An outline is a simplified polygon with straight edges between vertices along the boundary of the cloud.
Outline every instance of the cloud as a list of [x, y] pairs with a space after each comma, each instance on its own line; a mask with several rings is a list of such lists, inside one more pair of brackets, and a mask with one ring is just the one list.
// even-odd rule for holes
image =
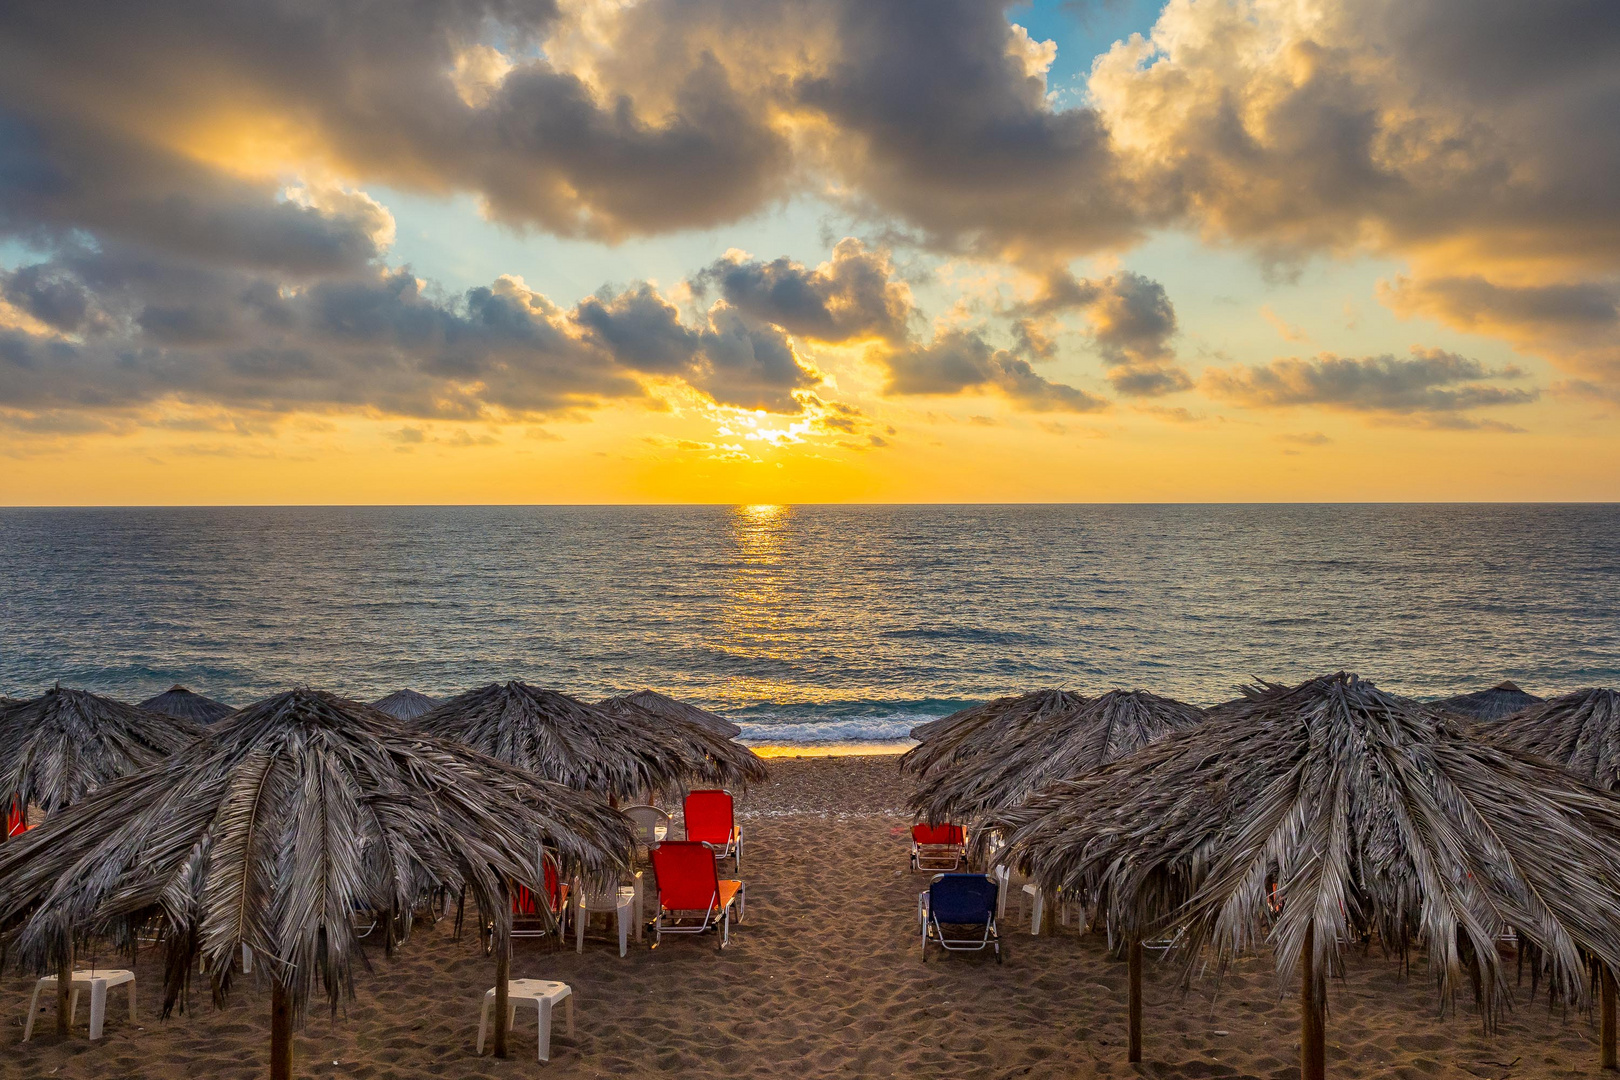
[[979, 333], [962, 330], [940, 331], [928, 345], [913, 345], [881, 355], [890, 377], [884, 392], [903, 395], [953, 395], [969, 392], [997, 391], [1020, 409], [1037, 412], [1092, 412], [1108, 408], [1107, 401], [1079, 389], [1050, 381], [1036, 373], [1028, 362], [1005, 350], [993, 348]]
[[1302, 446], [1322, 446], [1331, 444], [1333, 440], [1328, 436], [1320, 432], [1305, 432], [1301, 433], [1286, 433], [1275, 436], [1280, 441]]
[[693, 285], [700, 290], [715, 286], [729, 305], [753, 318], [776, 325], [789, 333], [826, 342], [841, 342], [876, 336], [893, 342], [904, 341], [913, 309], [910, 291], [904, 283], [893, 280], [894, 268], [888, 252], [868, 250], [859, 239], [845, 238], [835, 246], [831, 260], [811, 270], [784, 257], [765, 263], [733, 250], [694, 277]]
[[1289, 323], [1280, 316], [1268, 305], [1261, 305], [1260, 312], [1265, 321], [1285, 340], [1292, 342], [1304, 342], [1309, 340], [1309, 336], [1299, 327]]
[[721, 303], [696, 326], [683, 324], [677, 309], [648, 284], [588, 299], [569, 311], [510, 276], [448, 297], [406, 271], [379, 270], [292, 286], [277, 278], [115, 247], [74, 248], [0, 276], [0, 292], [40, 325], [0, 329], [0, 406], [48, 417], [61, 410], [134, 411], [170, 399], [258, 411], [355, 410], [425, 418], [497, 419], [566, 412], [643, 395], [643, 376], [678, 378], [720, 403], [783, 412], [800, 411], [793, 393], [815, 384], [818, 376], [801, 365], [781, 329], [751, 322]]
[[1477, 275], [1415, 279], [1403, 276], [1379, 284], [1379, 296], [1399, 317], [1430, 317], [1455, 328], [1505, 339], [1522, 351], [1552, 358], [1566, 369], [1620, 391], [1620, 283], [1614, 280], [1561, 282], [1541, 285], [1502, 285]]
[[1192, 388], [1191, 378], [1175, 363], [1175, 354], [1169, 343], [1179, 329], [1174, 307], [1161, 283], [1127, 270], [1099, 279], [1077, 279], [1066, 269], [1049, 270], [1036, 297], [1014, 308], [1020, 340], [1038, 356], [1050, 356], [1055, 350], [1043, 322], [1065, 311], [1082, 311], [1089, 322], [1092, 342], [1108, 364], [1107, 377], [1117, 393], [1130, 397], [1155, 397]]
[[687, 327], [681, 321], [678, 309], [649, 285], [644, 284], [610, 299], [590, 298], [579, 305], [575, 317], [593, 340], [630, 368], [646, 373], [677, 375], [723, 404], [780, 412], [799, 412], [802, 407], [793, 392], [814, 386], [820, 379], [801, 364], [780, 327], [754, 322], [722, 301], [710, 309], [705, 326]]
[[1262, 409], [1316, 407], [1397, 417], [1417, 417], [1428, 426], [1476, 429], [1491, 422], [1456, 416], [1467, 409], [1528, 404], [1540, 396], [1537, 390], [1488, 385], [1481, 380], [1520, 377], [1522, 373], [1512, 368], [1492, 370], [1474, 360], [1440, 350], [1413, 348], [1410, 360], [1390, 355], [1352, 359], [1324, 353], [1312, 359], [1285, 358], [1263, 365], [1206, 369], [1201, 385], [1209, 395], [1247, 408]]

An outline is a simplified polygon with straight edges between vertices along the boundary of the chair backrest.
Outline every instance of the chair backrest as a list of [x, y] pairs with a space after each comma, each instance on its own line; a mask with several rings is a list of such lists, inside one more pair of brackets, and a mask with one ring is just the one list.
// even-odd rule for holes
[[986, 923], [995, 913], [999, 886], [983, 874], [963, 873], [950, 873], [937, 876], [931, 883], [929, 893], [929, 911], [939, 923], [972, 924]]
[[718, 875], [714, 853], [702, 843], [693, 841], [667, 841], [651, 849], [651, 854], [662, 906], [674, 910], [708, 910], [718, 892]]
[[925, 823], [917, 823], [912, 826], [912, 837], [914, 842], [921, 845], [956, 845], [965, 843], [965, 833], [962, 826], [953, 824], [930, 825]]
[[686, 840], [725, 844], [731, 839], [734, 825], [733, 798], [727, 790], [702, 789], [689, 792], [684, 802]]
[[635, 805], [623, 808], [622, 813], [630, 820], [636, 841], [644, 846], [659, 842], [661, 838], [657, 836], [656, 830], [657, 826], [663, 826], [667, 834], [671, 819], [668, 813], [658, 807], [647, 805]]

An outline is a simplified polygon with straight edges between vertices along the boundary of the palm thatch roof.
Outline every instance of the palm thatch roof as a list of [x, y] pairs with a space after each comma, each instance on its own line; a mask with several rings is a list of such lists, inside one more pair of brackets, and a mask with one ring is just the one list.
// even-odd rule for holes
[[20, 839], [0, 845], [0, 938], [15, 963], [38, 970], [61, 961], [74, 939], [102, 933], [131, 948], [137, 929], [162, 916], [166, 1012], [180, 999], [199, 952], [206, 958], [217, 1000], [229, 990], [230, 959], [243, 944], [251, 947], [297, 1016], [319, 988], [334, 1008], [353, 987], [353, 969], [361, 948], [353, 925], [356, 911], [383, 912], [390, 949], [408, 930], [411, 909], [431, 886], [467, 887], [491, 918], [506, 919], [506, 882], [538, 886], [537, 845], [542, 841], [577, 866], [599, 870], [622, 865], [634, 843], [624, 818], [600, 801], [543, 781], [449, 741], [403, 732], [394, 720], [361, 703], [299, 688], [246, 707], [173, 756], [99, 790]]
[[139, 703], [140, 708], [190, 720], [206, 725], [221, 719], [234, 711], [232, 707], [191, 691], [182, 685], [176, 684], [167, 691]]
[[765, 763], [749, 748], [731, 740], [708, 727], [677, 716], [655, 712], [636, 703], [631, 695], [603, 700], [600, 707], [615, 715], [644, 725], [673, 740], [683, 753], [688, 777], [701, 783], [743, 788], [749, 783], [763, 781], [767, 775]]
[[1507, 926], [1540, 951], [1557, 991], [1573, 1003], [1587, 1000], [1585, 953], [1620, 967], [1620, 801], [1529, 755], [1471, 738], [1455, 721], [1340, 672], [1286, 690], [1254, 692], [1251, 704], [1165, 738], [1079, 779], [1055, 783], [1022, 806], [991, 816], [1010, 841], [1004, 860], [1020, 865], [1044, 888], [1071, 887], [1105, 906], [1111, 930], [1127, 941], [1174, 936], [1187, 951], [1189, 970], [1201, 955], [1222, 968], [1235, 956], [1268, 941], [1281, 979], [1309, 972], [1311, 1001], [1325, 1001], [1325, 975], [1339, 943], [1375, 933], [1387, 949], [1426, 946], [1443, 997], [1471, 982], [1489, 1025], [1508, 994], [1494, 940]]
[[1524, 691], [1511, 681], [1506, 680], [1491, 688], [1441, 699], [1431, 702], [1433, 706], [1445, 709], [1476, 721], [1487, 722], [1503, 718], [1543, 700]]
[[1620, 691], [1603, 688], [1587, 688], [1536, 703], [1483, 730], [1490, 739], [1545, 758], [1590, 783], [1611, 790], [1620, 790]]
[[706, 728], [726, 739], [734, 739], [741, 735], [741, 727], [715, 713], [651, 690], [644, 689], [628, 694], [606, 699], [599, 704], [607, 707], [619, 702], [625, 702], [658, 716], [694, 723]]
[[370, 703], [372, 707], [400, 721], [414, 721], [438, 705], [439, 700], [406, 687]]
[[1085, 706], [1087, 699], [1069, 691], [1050, 689], [1014, 696], [1007, 696], [961, 710], [948, 716], [913, 728], [911, 734], [919, 743], [900, 758], [900, 770], [923, 778], [987, 751], [995, 751], [1010, 737], [1026, 728], [1040, 727]]
[[84, 691], [56, 686], [37, 698], [0, 707], [0, 799], [18, 798], [23, 805], [34, 803], [50, 813], [77, 802], [100, 785], [143, 768], [188, 745], [202, 733], [202, 727], [192, 720], [158, 713]]
[[1056, 709], [1045, 719], [1012, 732], [999, 742], [994, 753], [978, 754], [936, 771], [924, 780], [912, 797], [911, 807], [918, 816], [932, 822], [971, 822], [992, 811], [1018, 805], [1050, 781], [1076, 776], [1131, 753], [1164, 736], [1202, 722], [1206, 716], [1200, 708], [1144, 691], [1112, 690], [1074, 709]]
[[491, 756], [568, 787], [623, 799], [679, 786], [689, 774], [690, 762], [684, 744], [662, 727], [652, 727], [639, 718], [633, 720], [561, 693], [513, 681], [472, 690], [446, 701], [418, 719], [420, 728], [458, 741]]

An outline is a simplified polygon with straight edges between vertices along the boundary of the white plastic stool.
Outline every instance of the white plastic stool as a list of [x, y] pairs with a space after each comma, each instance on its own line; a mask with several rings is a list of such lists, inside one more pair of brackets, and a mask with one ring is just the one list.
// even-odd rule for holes
[[[75, 1016], [81, 986], [87, 985], [91, 991], [89, 1039], [95, 1040], [102, 1037], [108, 988], [128, 984], [129, 1021], [136, 1021], [136, 984], [133, 972], [119, 969], [92, 970], [77, 971], [73, 973], [69, 997], [69, 1021], [71, 1025]], [[54, 998], [58, 982], [57, 976], [51, 975], [39, 979], [35, 987], [22, 1041], [27, 1042], [31, 1037], [37, 1013], [41, 992], [49, 988]]]
[[617, 887], [614, 891], [591, 895], [583, 888], [578, 888], [576, 893], [578, 897], [575, 921], [576, 951], [583, 953], [586, 925], [592, 912], [615, 912], [621, 957], [627, 955], [627, 944], [629, 928], [636, 919], [631, 909], [639, 906], [639, 890], [636, 885]]
[[[536, 1005], [538, 1012], [538, 1061], [545, 1062], [549, 1060], [550, 1038], [553, 1007], [558, 1002], [565, 1002], [567, 1032], [571, 1040], [575, 1035], [574, 1006], [571, 989], [566, 983], [543, 980], [520, 979], [508, 981], [508, 1000], [509, 1004], [508, 1029], [512, 1028], [517, 1004], [521, 1002]], [[483, 1052], [490, 1013], [495, 1000], [496, 988], [491, 988], [486, 993], [482, 1004], [477, 1050], [479, 1056]]]

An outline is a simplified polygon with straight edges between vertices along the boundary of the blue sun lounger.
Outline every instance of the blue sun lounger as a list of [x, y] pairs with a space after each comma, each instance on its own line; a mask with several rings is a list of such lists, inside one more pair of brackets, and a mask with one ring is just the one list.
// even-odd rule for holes
[[999, 887], [995, 881], [985, 875], [970, 873], [947, 873], [934, 876], [928, 890], [919, 896], [919, 915], [922, 931], [923, 962], [927, 960], [929, 944], [936, 944], [946, 951], [980, 951], [986, 948], [993, 948], [998, 963], [1002, 962], [996, 916]]

